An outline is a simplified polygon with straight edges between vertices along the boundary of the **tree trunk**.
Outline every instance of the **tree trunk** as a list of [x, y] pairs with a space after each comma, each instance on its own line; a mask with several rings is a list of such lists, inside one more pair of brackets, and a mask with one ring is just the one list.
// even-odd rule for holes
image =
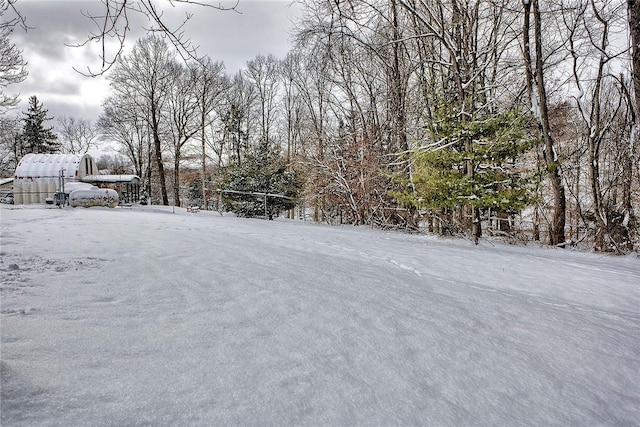
[[152, 107], [152, 131], [154, 140], [154, 144], [156, 164], [158, 168], [158, 171], [161, 188], [162, 197], [163, 201], [163, 205], [167, 206], [169, 205], [166, 182], [164, 167], [162, 158], [162, 154], [161, 141], [159, 135], [159, 120], [156, 109]]
[[[632, 86], [634, 95], [632, 111], [633, 122], [630, 134], [630, 140], [627, 146], [628, 154], [625, 159], [624, 172], [623, 194], [624, 224], [628, 234], [636, 227], [636, 222], [631, 201], [631, 193], [633, 168], [633, 164], [635, 160], [634, 151], [636, 145], [640, 140], [640, 1], [634, 0], [628, 0], [628, 13], [632, 60]], [[629, 236], [626, 249], [633, 250], [633, 244]]]
[[632, 75], [634, 98], [635, 104], [636, 120], [640, 120], [640, 1], [632, 0], [628, 0], [628, 7], [629, 27], [631, 43], [632, 65]]
[[589, 169], [589, 174], [591, 193], [593, 200], [594, 215], [596, 222], [595, 240], [594, 245], [594, 250], [601, 251], [604, 249], [604, 242], [607, 231], [607, 226], [606, 213], [603, 204], [602, 194], [600, 186], [599, 151], [599, 143], [593, 140], [596, 138], [589, 137], [588, 147], [590, 164]]
[[[559, 158], [555, 150], [550, 123], [547, 98], [544, 79], [544, 65], [542, 47], [542, 24], [538, 0], [523, 0], [524, 12], [523, 35], [523, 51], [525, 66], [527, 86], [531, 104], [544, 142], [544, 158], [552, 189], [553, 201], [553, 212], [549, 231], [550, 245], [563, 246], [565, 239], [566, 203], [565, 190], [561, 179]], [[534, 32], [536, 56], [535, 61], [535, 81], [530, 49], [530, 18], [532, 11], [534, 20]]]
[[147, 197], [147, 204], [150, 205], [152, 204], [152, 163], [153, 165], [152, 156], [151, 137], [148, 122], [147, 123], [147, 163], [148, 161], [147, 168], [147, 181], [146, 185], [147, 185], [146, 189]]
[[201, 175], [202, 191], [203, 209], [208, 210], [209, 203], [208, 202], [208, 196], [206, 190], [206, 152], [205, 129], [205, 124], [206, 118], [203, 112], [201, 119], [201, 144], [202, 164]]
[[176, 148], [174, 156], [174, 180], [173, 184], [174, 188], [174, 206], [181, 207], [180, 194], [180, 155], [181, 157], [180, 149]]
[[[635, 217], [632, 202], [633, 153], [633, 142], [626, 144], [627, 152], [623, 159], [622, 177], [623, 181], [622, 186], [622, 190], [623, 224], [625, 232], [625, 242], [623, 242], [622, 249], [628, 251], [633, 251], [634, 248], [631, 234], [635, 227]], [[638, 132], [638, 128], [635, 124], [632, 129], [632, 132]], [[629, 137], [633, 140], [637, 141], [637, 135], [632, 135]]]
[[[467, 219], [470, 215], [470, 220], [468, 225], [471, 232], [472, 241], [476, 246], [481, 235], [480, 209], [472, 204], [468, 205], [463, 207], [463, 224], [468, 223]], [[472, 162], [473, 152], [473, 143], [469, 138], [465, 143], [465, 151], [468, 155], [468, 158], [465, 162], [466, 176], [473, 182], [475, 175], [475, 168], [473, 160]]]
[[[406, 132], [406, 80], [403, 74], [405, 67], [401, 57], [403, 45], [401, 41], [400, 26], [398, 18], [398, 7], [397, 0], [392, 0], [390, 5], [392, 17], [392, 66], [390, 71], [391, 101], [391, 106], [392, 111], [390, 113], [393, 118], [393, 128], [392, 132], [393, 144], [392, 150], [398, 152], [407, 153], [409, 148]], [[413, 206], [409, 206], [406, 212], [406, 224], [409, 229], [417, 229], [417, 209]], [[416, 192], [413, 184], [412, 167], [411, 162], [407, 162], [404, 173], [412, 192]]]
[[543, 53], [542, 52], [542, 26], [538, 0], [532, 0], [534, 18], [536, 49], [536, 83], [539, 100], [540, 114], [540, 118], [545, 148], [545, 159], [552, 187], [554, 202], [554, 207], [551, 228], [551, 245], [558, 245], [564, 244], [565, 240], [566, 200], [564, 187], [560, 175], [560, 165], [558, 156], [555, 150], [553, 138], [551, 132], [546, 91], [544, 80]]
[[[605, 237], [608, 231], [608, 225], [607, 214], [600, 182], [600, 167], [601, 125], [600, 93], [604, 71], [604, 63], [601, 59], [599, 66], [597, 76], [595, 82], [595, 88], [592, 103], [588, 141], [589, 174], [594, 211], [596, 222], [596, 230], [594, 248], [597, 251], [603, 251]], [[603, 36], [603, 40], [601, 48], [606, 48], [606, 38], [607, 34], [605, 29]]]

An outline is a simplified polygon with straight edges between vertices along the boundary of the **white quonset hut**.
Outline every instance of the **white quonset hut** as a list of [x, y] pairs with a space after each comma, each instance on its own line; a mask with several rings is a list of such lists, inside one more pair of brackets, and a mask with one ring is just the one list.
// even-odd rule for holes
[[20, 160], [14, 174], [13, 191], [15, 204], [22, 204], [45, 203], [47, 198], [53, 198], [57, 190], [61, 189], [63, 183], [78, 182], [88, 175], [97, 174], [98, 170], [93, 158], [89, 155], [57, 154], [27, 154]]

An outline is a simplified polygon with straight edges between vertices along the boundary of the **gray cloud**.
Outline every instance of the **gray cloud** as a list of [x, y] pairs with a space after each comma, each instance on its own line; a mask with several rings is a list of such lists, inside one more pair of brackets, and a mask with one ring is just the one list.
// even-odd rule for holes
[[80, 86], [72, 80], [74, 78], [78, 79], [78, 77], [70, 73], [71, 79], [67, 80], [46, 79], [45, 81], [27, 80], [21, 87], [21, 91], [24, 95], [31, 94], [35, 94], [40, 97], [39, 93], [42, 94], [70, 96], [75, 96], [80, 95]]
[[101, 112], [101, 106], [98, 104], [90, 104], [90, 105], [78, 103], [61, 101], [54, 101], [56, 100], [45, 103], [44, 107], [49, 110], [49, 116], [55, 119], [50, 125], [55, 125], [58, 119], [63, 116], [79, 118], [80, 117], [93, 119], [98, 117]]
[[234, 72], [244, 67], [247, 61], [254, 58], [258, 54], [273, 54], [278, 57], [283, 57], [289, 49], [288, 36], [288, 31], [291, 27], [291, 18], [296, 15], [298, 9], [284, 2], [266, 1], [241, 1], [238, 7], [238, 13], [233, 12], [215, 13], [196, 13], [188, 24], [188, 31], [194, 43], [200, 46], [199, 54], [206, 54], [214, 60], [224, 61], [229, 72]]
[[[106, 85], [104, 77], [86, 78], [73, 71], [74, 66], [84, 71], [88, 65], [95, 69], [100, 63], [95, 51], [89, 48], [72, 48], [65, 45], [71, 43], [82, 43], [93, 29], [94, 24], [80, 12], [89, 10], [100, 11], [101, 5], [100, 0], [21, 0], [18, 4], [31, 29], [25, 33], [17, 29], [11, 38], [23, 52], [30, 74], [25, 82], [9, 87], [10, 92], [20, 92], [22, 100], [18, 111], [26, 110], [29, 95], [36, 94], [53, 116], [58, 117], [63, 115], [96, 119], [100, 112], [100, 106]], [[210, 56], [213, 60], [224, 62], [229, 73], [234, 73], [245, 66], [247, 61], [259, 54], [273, 54], [278, 57], [283, 57], [289, 49], [288, 32], [292, 26], [290, 20], [298, 11], [286, 1], [275, 1], [239, 0], [238, 13], [230, 11], [224, 12], [202, 7], [167, 7], [165, 11], [170, 23], [176, 25], [183, 19], [185, 12], [194, 14], [185, 27], [185, 32], [199, 48], [197, 54]], [[129, 49], [144, 32], [145, 22], [138, 16], [131, 16], [131, 31], [126, 44]]]
[[64, 61], [66, 56], [65, 49], [65, 43], [81, 40], [91, 30], [91, 22], [81, 15], [81, 10], [85, 10], [88, 2], [82, 1], [64, 1], [54, 2], [42, 0], [38, 1], [22, 1], [18, 3], [19, 10], [25, 17], [29, 28], [26, 32], [17, 28], [12, 35], [12, 38], [18, 46], [26, 52], [42, 56], [55, 61]]

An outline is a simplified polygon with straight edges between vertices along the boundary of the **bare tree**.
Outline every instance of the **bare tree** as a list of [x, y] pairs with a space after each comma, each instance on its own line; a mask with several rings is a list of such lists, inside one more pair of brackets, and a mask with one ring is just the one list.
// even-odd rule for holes
[[138, 41], [129, 55], [123, 57], [108, 77], [111, 82], [111, 89], [114, 95], [120, 99], [128, 99], [136, 103], [136, 113], [142, 115], [148, 124], [153, 142], [154, 157], [159, 177], [163, 205], [169, 205], [164, 167], [162, 156], [162, 111], [167, 101], [168, 95], [176, 74], [174, 54], [168, 44], [158, 36], [151, 35]]
[[97, 126], [89, 120], [82, 118], [77, 119], [72, 117], [64, 116], [58, 118], [57, 126], [61, 144], [61, 150], [73, 154], [86, 154], [97, 142], [99, 135], [99, 130]]
[[298, 149], [301, 142], [301, 132], [303, 116], [303, 104], [299, 90], [296, 84], [296, 80], [300, 71], [299, 66], [300, 56], [290, 53], [280, 62], [280, 77], [282, 82], [283, 92], [282, 104], [284, 109], [283, 124], [280, 130], [285, 134], [284, 139], [286, 143], [285, 153], [287, 161], [289, 163], [294, 155], [299, 154]]
[[278, 72], [278, 60], [272, 55], [264, 56], [259, 54], [255, 59], [248, 61], [245, 76], [254, 86], [257, 94], [256, 99], [257, 116], [259, 117], [260, 129], [260, 139], [261, 143], [268, 147], [272, 137], [271, 132], [277, 111], [276, 106], [276, 99], [280, 84]]
[[174, 202], [175, 206], [181, 206], [180, 197], [180, 170], [183, 153], [183, 149], [196, 133], [202, 129], [198, 107], [198, 95], [196, 90], [198, 77], [197, 68], [191, 68], [175, 64], [175, 78], [170, 88], [165, 106], [165, 113], [168, 117], [167, 122], [173, 151], [174, 163], [173, 180]]
[[[617, 151], [619, 144], [608, 144], [608, 140], [616, 131], [619, 116], [624, 116], [625, 98], [615, 76], [611, 74], [611, 63], [624, 52], [624, 48], [612, 46], [610, 42], [612, 27], [624, 20], [621, 13], [624, 9], [622, 4], [590, 0], [576, 3], [571, 7], [565, 5], [562, 9], [563, 20], [568, 33], [568, 45], [572, 60], [573, 79], [576, 89], [575, 103], [582, 123], [583, 137], [586, 142], [588, 156], [586, 166], [589, 173], [589, 185], [591, 192], [592, 212], [595, 224], [594, 250], [601, 251], [605, 249], [605, 244], [617, 245], [616, 241], [615, 220], [613, 215], [615, 208], [608, 197], [610, 186], [618, 184], [605, 179], [609, 166], [605, 160], [610, 150]], [[627, 235], [624, 240], [629, 240]]]
[[[560, 161], [555, 146], [549, 116], [549, 105], [545, 80], [545, 71], [543, 51], [542, 30], [543, 24], [538, 0], [523, 0], [524, 15], [523, 24], [523, 52], [527, 87], [532, 111], [536, 119], [544, 145], [544, 158], [551, 183], [553, 199], [553, 215], [550, 226], [550, 244], [555, 245], [564, 245], [565, 241], [566, 206], [565, 190], [560, 174]], [[531, 50], [533, 45], [536, 57], [532, 57]], [[535, 38], [532, 43], [530, 36], [532, 30]], [[533, 29], [530, 21], [533, 15]]]
[[230, 89], [224, 92], [224, 102], [222, 103], [224, 110], [220, 112], [221, 118], [223, 125], [223, 138], [226, 142], [225, 144], [229, 151], [230, 161], [240, 165], [244, 152], [250, 148], [251, 141], [257, 138], [256, 131], [256, 118], [252, 110], [257, 97], [256, 89], [254, 85], [246, 78], [242, 72], [238, 72], [231, 78]]
[[636, 0], [627, 0], [628, 10], [628, 21], [631, 45], [632, 63], [632, 84], [634, 92], [634, 108], [636, 111], [636, 120], [640, 120], [640, 1]]
[[99, 170], [106, 170], [113, 174], [126, 174], [130, 173], [130, 167], [131, 165], [127, 163], [127, 159], [123, 156], [119, 154], [102, 154], [97, 158], [96, 163]]
[[[228, 78], [224, 74], [224, 64], [221, 62], [214, 62], [208, 57], [202, 60], [198, 63], [193, 63], [190, 65], [197, 77], [195, 86], [196, 96], [196, 101], [199, 115], [201, 138], [201, 187], [204, 209], [208, 209], [207, 178], [207, 172], [206, 161], [207, 157], [206, 150], [207, 144], [206, 131], [207, 127], [212, 127], [212, 118], [210, 117], [220, 106], [224, 92], [228, 90], [230, 85]], [[218, 160], [220, 164], [223, 155], [219, 155]]]
[[[120, 151], [129, 161], [133, 166], [135, 174], [146, 179], [146, 185], [150, 186], [151, 152], [151, 144], [145, 115], [137, 111], [137, 105], [130, 99], [123, 99], [112, 96], [107, 98], [103, 103], [103, 111], [98, 120], [97, 126], [100, 130], [102, 138], [108, 142], [114, 142], [120, 146]], [[150, 193], [150, 187], [146, 192]]]
[[625, 157], [625, 164], [628, 171], [625, 175], [627, 176], [625, 184], [625, 205], [627, 224], [633, 228], [636, 224], [636, 219], [631, 202], [631, 197], [632, 175], [633, 165], [638, 158], [635, 154], [640, 140], [640, 1], [636, 0], [627, 0], [628, 10], [628, 21], [631, 45], [632, 65], [631, 85], [632, 91], [625, 89], [625, 92], [630, 100], [632, 124], [628, 143], [627, 147], [629, 155]]

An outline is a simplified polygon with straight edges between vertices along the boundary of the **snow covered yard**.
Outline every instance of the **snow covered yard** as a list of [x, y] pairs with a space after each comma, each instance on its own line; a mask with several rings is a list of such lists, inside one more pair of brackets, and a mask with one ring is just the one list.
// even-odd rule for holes
[[126, 209], [47, 209], [39, 207], [1, 206], [1, 425], [74, 425], [640, 425], [640, 259], [635, 256], [620, 258], [553, 249], [455, 241], [347, 227], [334, 228], [295, 221], [246, 220], [204, 212], [194, 214], [157, 207]]

